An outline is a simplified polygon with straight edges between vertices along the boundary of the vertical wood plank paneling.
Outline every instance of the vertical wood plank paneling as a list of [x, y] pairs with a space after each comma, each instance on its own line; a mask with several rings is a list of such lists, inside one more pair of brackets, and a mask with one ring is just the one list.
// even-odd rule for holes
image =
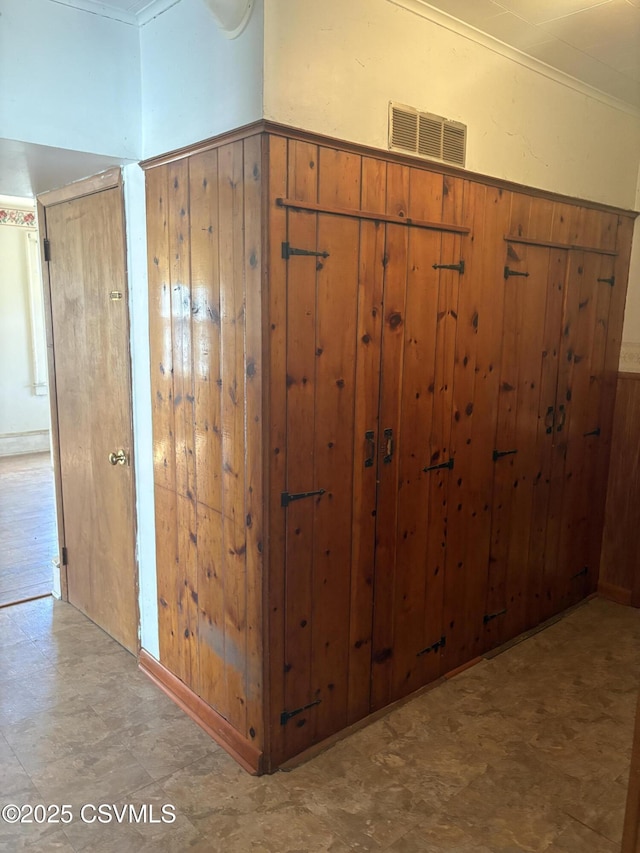
[[318, 152], [319, 162], [319, 173], [318, 200], [320, 204], [330, 207], [336, 207], [346, 209], [359, 209], [361, 197], [361, 156], [329, 148], [321, 147]]
[[554, 454], [553, 449], [559, 352], [559, 344], [567, 262], [567, 251], [550, 250], [547, 271], [547, 299], [542, 346], [539, 404], [536, 431], [536, 446], [533, 471], [533, 498], [528, 560], [529, 583], [525, 616], [527, 627], [538, 623], [543, 619], [545, 590], [546, 533], [548, 522]]
[[255, 136], [244, 141], [244, 269], [246, 293], [246, 340], [245, 383], [246, 413], [246, 551], [247, 665], [246, 678], [247, 724], [246, 737], [260, 747], [264, 741], [263, 680], [263, 626], [262, 599], [264, 578], [263, 571], [263, 546], [264, 540], [263, 517], [263, 431], [262, 408], [263, 386], [262, 336], [262, 145], [260, 136]]
[[226, 718], [228, 705], [225, 665], [225, 565], [223, 554], [223, 518], [221, 512], [212, 509], [205, 504], [197, 502], [197, 513], [198, 619], [198, 646], [200, 677], [200, 697]]
[[471, 657], [480, 637], [484, 599], [483, 581], [487, 573], [481, 561], [474, 568], [475, 542], [468, 532], [475, 525], [478, 514], [471, 477], [473, 456], [476, 451], [473, 442], [475, 411], [475, 386], [478, 373], [478, 334], [482, 317], [478, 270], [478, 257], [474, 244], [482, 227], [482, 216], [486, 192], [483, 188], [475, 193], [468, 183], [464, 190], [469, 194], [465, 207], [467, 222], [472, 230], [473, 240], [458, 241], [458, 255], [465, 259], [465, 274], [459, 277], [453, 309], [456, 316], [454, 347], [451, 357], [452, 373], [449, 380], [451, 387], [450, 453], [455, 465], [449, 476], [447, 511], [448, 522], [444, 585], [444, 629], [447, 645], [441, 652], [443, 669], [450, 670]]
[[147, 239], [148, 251], [148, 271], [152, 410], [154, 482], [173, 491], [176, 487], [175, 432], [173, 397], [173, 360], [171, 300], [171, 280], [169, 268], [169, 215], [168, 168], [162, 167], [148, 173], [146, 179], [146, 200], [148, 215]]
[[268, 766], [276, 766], [282, 757], [284, 728], [279, 725], [279, 715], [285, 707], [284, 678], [285, 653], [285, 513], [280, 504], [280, 494], [286, 490], [287, 344], [287, 314], [286, 263], [281, 254], [281, 243], [287, 240], [286, 211], [274, 203], [276, 198], [287, 197], [287, 166], [288, 142], [282, 137], [268, 136], [266, 140], [268, 166], [266, 195], [268, 206], [266, 242], [267, 246], [268, 287], [265, 303], [265, 368], [264, 431], [267, 456], [267, 532], [264, 549], [266, 561], [266, 596], [267, 642], [265, 653], [268, 677], [267, 717], [268, 723], [267, 740], [265, 744]]
[[174, 603], [176, 592], [176, 577], [179, 572], [178, 562], [179, 558], [177, 524], [177, 494], [156, 484], [154, 491], [155, 513], [156, 563], [158, 607], [159, 649], [160, 659], [166, 667], [176, 674], [186, 671], [180, 653], [183, 645], [176, 640], [179, 632], [178, 613]]
[[512, 637], [530, 627], [527, 623], [530, 596], [536, 584], [531, 575], [529, 553], [535, 480], [537, 475], [540, 452], [538, 442], [547, 446], [546, 433], [539, 429], [541, 401], [541, 378], [544, 368], [545, 323], [548, 299], [550, 250], [527, 247], [527, 279], [509, 279], [506, 283], [506, 291], [513, 290], [517, 304], [518, 332], [516, 404], [516, 430], [513, 447], [519, 451], [514, 458], [512, 491], [509, 499], [512, 507], [506, 570], [506, 612], [503, 619], [496, 620], [504, 639]]
[[191, 328], [191, 288], [188, 161], [171, 164], [168, 171], [169, 209], [169, 246], [173, 335], [173, 367], [175, 423], [176, 471], [176, 487], [179, 494], [195, 500], [195, 486], [194, 421], [194, 404], [192, 374]]
[[192, 373], [191, 328], [191, 290], [188, 162], [170, 164], [168, 171], [168, 245], [170, 273], [173, 359], [173, 398], [175, 433], [176, 496], [175, 501], [177, 552], [173, 575], [166, 587], [167, 608], [174, 610], [172, 620], [173, 634], [171, 639], [172, 651], [168, 650], [169, 639], [165, 637], [165, 650], [175, 662], [174, 672], [194, 690], [198, 690], [198, 666], [196, 650], [197, 612], [194, 596], [197, 592], [196, 565], [192, 539], [196, 538], [195, 507], [194, 403]]
[[[501, 622], [507, 607], [507, 568], [509, 552], [509, 536], [512, 520], [512, 495], [515, 478], [515, 455], [508, 455], [494, 461], [492, 500], [491, 540], [486, 611], [487, 621], [485, 630], [486, 644], [490, 646], [498, 645], [502, 637]], [[514, 283], [527, 279], [511, 278], [504, 283], [504, 300], [500, 378], [494, 450], [505, 451], [517, 449], [517, 408], [519, 323], [521, 319], [518, 310], [518, 289]], [[506, 254], [510, 268], [526, 273], [528, 247], [518, 246], [516, 250], [512, 244], [507, 244]], [[519, 199], [513, 198], [512, 205], [517, 204]], [[487, 619], [495, 614], [502, 614], [492, 619]]]
[[529, 224], [531, 213], [532, 201], [531, 197], [523, 194], [515, 192], [511, 194], [511, 208], [508, 232], [509, 236], [520, 237], [526, 237], [529, 233]]
[[445, 179], [443, 175], [429, 172], [416, 168], [411, 168], [409, 174], [409, 193], [408, 216], [413, 219], [436, 222], [441, 221], [443, 214], [443, 190]]
[[379, 159], [362, 157], [361, 168], [361, 194], [360, 209], [372, 212], [381, 213], [386, 212], [387, 178], [387, 163]]
[[[599, 457], [595, 488], [600, 492], [606, 490], [615, 496], [611, 499], [616, 505], [615, 495], [619, 494], [612, 481], [613, 474], [609, 474], [609, 461], [617, 450], [617, 446], [613, 439], [614, 426], [619, 429], [617, 417], [614, 423], [614, 409], [616, 405], [616, 392], [624, 315], [624, 307], [627, 290], [631, 249], [635, 221], [630, 217], [619, 217], [616, 240], [617, 255], [614, 266], [615, 284], [611, 291], [611, 300], [607, 328], [607, 336], [602, 384], [599, 421], [601, 429]], [[604, 545], [600, 544], [603, 556], [603, 566], [602, 583], [609, 583], [610, 564], [604, 560]], [[640, 606], [640, 586], [635, 586], [632, 590], [632, 601], [635, 606]], [[609, 536], [612, 535], [608, 496], [605, 525], [609, 528]], [[591, 547], [592, 555], [599, 553], [597, 536], [592, 536]], [[624, 530], [621, 524], [620, 530]], [[629, 563], [625, 561], [627, 568]]]
[[[494, 188], [484, 188], [469, 181], [465, 215], [472, 232], [464, 254], [469, 267], [461, 286], [475, 294], [477, 321], [472, 316], [472, 327], [477, 324], [477, 339], [475, 343], [475, 384], [470, 434], [456, 451], [456, 465], [459, 457], [459, 473], [454, 482], [461, 478], [466, 486], [466, 495], [468, 528], [465, 535], [469, 543], [466, 553], [466, 606], [464, 644], [471, 658], [484, 650], [483, 619], [486, 609], [491, 536], [492, 488], [494, 469], [492, 454], [496, 444], [504, 304], [503, 254], [488, 248], [497, 246], [506, 232], [511, 203], [510, 194]], [[457, 648], [453, 642], [444, 651], [446, 669], [462, 662], [459, 652], [453, 660], [449, 653]]]
[[590, 507], [596, 507], [598, 496], [589, 493], [592, 469], [596, 463], [599, 442], [586, 435], [590, 431], [589, 412], [589, 393], [592, 386], [592, 358], [596, 328], [598, 293], [601, 286], [597, 281], [601, 264], [601, 256], [584, 252], [571, 252], [570, 269], [576, 268], [576, 276], [569, 274], [569, 284], [578, 288], [578, 311], [576, 316], [575, 349], [566, 353], [566, 358], [573, 361], [571, 383], [566, 389], [559, 386], [559, 400], [563, 391], [568, 414], [565, 427], [567, 447], [565, 470], [564, 504], [559, 559], [563, 569], [563, 587], [559, 604], [566, 607], [584, 597], [594, 567], [589, 566], [589, 535]]
[[314, 741], [345, 727], [347, 720], [348, 676], [350, 622], [353, 485], [353, 444], [355, 393], [355, 341], [358, 293], [358, 252], [359, 225], [356, 219], [342, 219], [321, 214], [318, 218], [318, 248], [328, 247], [331, 256], [318, 264], [316, 299], [317, 311], [315, 340], [317, 357], [315, 396], [314, 489], [325, 488], [326, 494], [318, 501], [311, 504], [314, 510], [314, 534], [312, 600], [312, 696], [322, 700], [314, 717]]
[[223, 715], [227, 714], [228, 702], [224, 669], [225, 651], [225, 623], [222, 498], [222, 430], [221, 407], [220, 318], [218, 166], [217, 150], [194, 156], [189, 162], [191, 238], [192, 336], [194, 383], [194, 409], [197, 495], [196, 524], [198, 580], [197, 593], [198, 617], [198, 647], [200, 674], [200, 696]]
[[243, 228], [243, 142], [236, 142], [219, 148], [219, 243], [221, 346], [223, 538], [225, 623], [225, 671], [229, 720], [238, 731], [246, 732], [246, 560], [245, 493], [245, 401], [244, 396], [245, 300], [243, 274], [244, 249]]
[[400, 409], [400, 427], [398, 435], [398, 479], [396, 487], [397, 517], [396, 546], [396, 580], [392, 604], [395, 616], [394, 623], [391, 696], [399, 698], [439, 675], [439, 655], [435, 653], [419, 653], [439, 640], [442, 634], [441, 613], [443, 571], [442, 548], [435, 548], [436, 560], [430, 563], [429, 538], [440, 540], [444, 534], [438, 524], [450, 474], [449, 470], [424, 472], [423, 468], [448, 460], [441, 446], [448, 442], [438, 435], [436, 451], [429, 452], [436, 396], [436, 333], [438, 321], [439, 276], [432, 266], [440, 251], [440, 233], [411, 228], [409, 232]]
[[562, 202], [556, 202], [553, 207], [553, 211], [551, 235], [551, 241], [561, 243], [570, 243], [571, 232], [571, 228], [573, 217], [573, 205]]
[[[371, 708], [375, 710], [387, 704], [392, 696], [394, 613], [390, 604], [395, 596], [397, 510], [398, 453], [391, 455], [388, 464], [383, 461], [388, 449], [384, 429], [392, 430], [396, 448], [400, 444], [400, 394], [403, 365], [408, 241], [408, 229], [402, 226], [386, 225], [386, 237], [383, 315], [380, 412], [377, 461], [379, 482], [376, 531], [376, 537]], [[398, 172], [388, 165], [388, 177], [393, 170], [393, 184], [387, 189], [387, 208], [402, 206], [402, 198], [393, 195], [405, 186], [398, 180]]]
[[[369, 713], [372, 641], [373, 594], [377, 484], [376, 449], [379, 436], [379, 376], [381, 353], [382, 313], [385, 237], [385, 226], [381, 223], [361, 221], [359, 225], [359, 272], [356, 347], [356, 387], [354, 433], [352, 567], [348, 715], [349, 724]], [[384, 161], [362, 158], [362, 208], [373, 211], [384, 211], [386, 192], [386, 165]], [[373, 444], [364, 437], [366, 432], [373, 432]], [[365, 468], [365, 459], [373, 459], [372, 463]]]
[[[286, 383], [286, 465], [286, 492], [298, 493], [320, 488], [314, 485], [314, 451], [316, 364], [316, 257], [294, 256], [287, 261], [286, 294], [286, 372], [279, 380]], [[290, 710], [306, 705], [311, 701], [313, 582], [314, 507], [312, 499], [292, 503], [286, 510], [281, 507], [280, 512], [286, 518], [285, 611], [284, 703], [278, 711]], [[289, 185], [298, 200], [315, 202], [317, 198], [318, 155], [317, 148], [292, 141], [289, 145]], [[286, 240], [294, 247], [315, 251], [317, 243], [317, 214], [300, 211], [289, 211]], [[286, 754], [292, 755], [309, 744], [308, 729], [290, 725], [283, 731]]]
[[617, 386], [604, 528], [600, 578], [600, 590], [602, 595], [640, 607], [640, 445], [637, 439], [640, 420], [640, 373], [619, 375]]
[[410, 190], [410, 168], [394, 163], [387, 163], [387, 180], [386, 213], [396, 216], [405, 217], [408, 215]]
[[195, 443], [197, 478], [197, 501], [212, 509], [222, 512], [221, 461], [220, 332], [220, 288], [218, 262], [218, 241], [219, 235], [218, 212], [218, 156], [216, 150], [192, 157], [189, 164], [190, 176], [191, 254], [192, 322]]
[[178, 611], [178, 633], [175, 638], [181, 662], [179, 676], [195, 693], [200, 693], [200, 673], [198, 649], [197, 571], [197, 534], [196, 499], [177, 494], [178, 570], [175, 576], [175, 605]]

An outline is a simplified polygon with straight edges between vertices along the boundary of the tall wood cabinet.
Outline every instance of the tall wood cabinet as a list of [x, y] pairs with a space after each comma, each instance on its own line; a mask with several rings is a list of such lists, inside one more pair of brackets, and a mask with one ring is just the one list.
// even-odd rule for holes
[[596, 590], [616, 379], [633, 215], [561, 198], [263, 123], [146, 164], [160, 659], [141, 653], [141, 666], [253, 772], [271, 771], [295, 755], [562, 610]]

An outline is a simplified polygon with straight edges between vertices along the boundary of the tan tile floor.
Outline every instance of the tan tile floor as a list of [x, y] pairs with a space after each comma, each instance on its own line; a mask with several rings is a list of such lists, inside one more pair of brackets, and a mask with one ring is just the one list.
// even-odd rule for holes
[[[302, 853], [387, 850], [391, 853], [521, 853], [612, 853], [619, 850], [636, 694], [639, 675], [640, 612], [599, 600], [583, 605], [541, 632], [414, 699], [295, 770], [259, 779], [249, 777], [138, 670], [134, 658], [67, 604], [45, 599], [0, 610], [0, 804], [71, 804], [76, 818], [69, 825], [11, 825], [0, 820], [0, 851], [162, 851]], [[82, 804], [154, 805], [156, 821], [163, 803], [176, 806], [176, 823], [83, 823], [78, 816]]]

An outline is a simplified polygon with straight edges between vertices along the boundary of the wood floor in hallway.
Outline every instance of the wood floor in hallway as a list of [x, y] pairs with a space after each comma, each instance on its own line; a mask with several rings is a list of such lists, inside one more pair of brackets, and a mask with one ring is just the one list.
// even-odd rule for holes
[[0, 607], [16, 602], [51, 593], [53, 580], [52, 560], [57, 557], [58, 551], [53, 470], [49, 452], [14, 456], [0, 457]]

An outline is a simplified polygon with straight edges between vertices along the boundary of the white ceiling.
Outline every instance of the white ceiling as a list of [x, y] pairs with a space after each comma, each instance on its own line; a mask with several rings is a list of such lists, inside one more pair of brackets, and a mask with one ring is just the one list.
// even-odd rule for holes
[[428, 0], [425, 5], [439, 10], [524, 53], [613, 97], [640, 108], [640, 0]]

